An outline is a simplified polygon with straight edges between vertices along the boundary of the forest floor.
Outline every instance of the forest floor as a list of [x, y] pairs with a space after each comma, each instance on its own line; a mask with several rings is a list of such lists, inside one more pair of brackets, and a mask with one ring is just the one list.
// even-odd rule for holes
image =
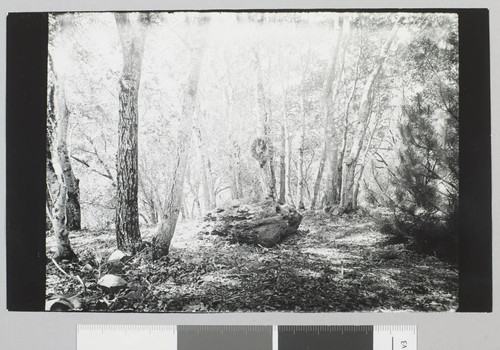
[[[323, 312], [373, 311], [378, 312], [409, 311], [455, 311], [458, 306], [458, 271], [456, 267], [434, 257], [417, 254], [404, 244], [390, 244], [390, 236], [381, 233], [376, 220], [368, 215], [330, 217], [323, 212], [305, 212], [298, 235], [290, 237], [274, 248], [235, 244], [230, 244], [221, 237], [200, 234], [200, 222], [189, 221], [179, 222], [168, 259], [152, 262], [147, 253], [140, 253], [118, 268], [106, 266], [107, 258], [116, 248], [114, 231], [78, 231], [70, 233], [70, 239], [80, 262], [61, 262], [58, 267], [49, 259], [47, 265], [47, 297], [78, 294], [74, 310], [83, 311], [161, 312], [260, 312], [264, 311]], [[110, 271], [128, 281], [127, 287], [113, 293], [101, 289], [97, 284], [99, 277]], [[145, 227], [140, 230], [145, 241], [151, 240], [154, 229]], [[47, 239], [47, 252], [49, 257], [55, 246], [54, 239], [50, 235]]]

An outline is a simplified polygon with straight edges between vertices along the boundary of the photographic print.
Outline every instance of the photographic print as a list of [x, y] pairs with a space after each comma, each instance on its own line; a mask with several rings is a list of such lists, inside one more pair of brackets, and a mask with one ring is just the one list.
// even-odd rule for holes
[[192, 12], [52, 13], [48, 18], [46, 165], [46, 310], [118, 312], [448, 312], [458, 310], [459, 264], [459, 42], [457, 13], [293, 11]]

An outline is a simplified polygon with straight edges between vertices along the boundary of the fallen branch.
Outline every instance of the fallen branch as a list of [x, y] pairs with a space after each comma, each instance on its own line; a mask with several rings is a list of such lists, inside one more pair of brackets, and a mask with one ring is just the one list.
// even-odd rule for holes
[[51, 260], [58, 269], [67, 277], [69, 277], [75, 279], [82, 285], [84, 293], [85, 291], [86, 293], [86, 287], [83, 281], [80, 276], [74, 276], [73, 274], [69, 274], [56, 262], [54, 258], [51, 258]]

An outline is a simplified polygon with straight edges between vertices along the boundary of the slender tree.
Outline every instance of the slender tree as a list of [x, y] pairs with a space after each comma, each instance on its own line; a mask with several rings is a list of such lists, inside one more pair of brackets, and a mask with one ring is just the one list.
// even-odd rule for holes
[[46, 163], [46, 177], [47, 207], [50, 211], [49, 215], [56, 242], [56, 251], [53, 258], [57, 260], [67, 259], [70, 260], [77, 257], [73, 250], [69, 238], [69, 232], [66, 225], [67, 209], [66, 211], [67, 197], [67, 191], [57, 149], [58, 138], [56, 136], [59, 132], [55, 99], [55, 74], [53, 74], [52, 58], [49, 53], [49, 75], [48, 96], [47, 103], [48, 107], [47, 112], [47, 122]]
[[263, 190], [266, 198], [276, 199], [276, 185], [274, 165], [274, 149], [270, 135], [270, 114], [269, 105], [264, 88], [261, 63], [259, 54], [255, 46], [252, 50], [253, 54], [253, 58], [252, 60], [256, 77], [256, 87], [257, 101], [263, 137], [255, 140], [259, 143], [254, 142], [254, 146], [252, 147], [253, 153], [261, 155], [259, 162], [261, 173], [261, 178]]
[[117, 162], [117, 203], [115, 220], [117, 243], [118, 249], [125, 249], [135, 252], [141, 241], [141, 237], [139, 229], [138, 190], [138, 100], [144, 44], [145, 40], [146, 28], [149, 22], [149, 14], [145, 13], [136, 14], [128, 13], [115, 13], [115, 19], [122, 48], [123, 66], [120, 82], [119, 103], [118, 145]]
[[339, 73], [337, 69], [337, 62], [341, 46], [341, 42], [343, 31], [343, 17], [339, 16], [335, 23], [335, 41], [331, 60], [328, 64], [324, 82], [322, 99], [325, 118], [324, 137], [324, 146], [314, 187], [314, 192], [311, 207], [315, 208], [320, 189], [321, 182], [326, 163], [328, 176], [326, 190], [326, 202], [332, 204], [336, 195], [335, 191], [336, 187], [334, 172], [331, 170], [335, 167], [338, 156], [338, 152], [336, 134], [335, 115], [334, 84]]
[[378, 56], [375, 61], [375, 64], [364, 85], [357, 113], [357, 126], [351, 149], [348, 155], [344, 159], [342, 174], [342, 185], [340, 203], [341, 208], [348, 208], [353, 207], [355, 203], [354, 198], [354, 187], [355, 171], [365, 138], [368, 127], [369, 118], [371, 103], [372, 89], [376, 80], [379, 76], [390, 49], [398, 31], [400, 18], [398, 18], [395, 23]]
[[156, 235], [154, 241], [154, 258], [160, 258], [168, 255], [171, 241], [173, 237], [182, 203], [183, 195], [184, 182], [191, 144], [192, 135], [193, 117], [195, 111], [198, 87], [198, 83], [206, 45], [207, 26], [210, 18], [207, 16], [202, 16], [196, 21], [198, 24], [197, 32], [199, 33], [191, 49], [190, 62], [190, 71], [188, 81], [185, 87], [181, 118], [181, 124], [177, 140], [176, 158], [173, 178], [171, 179], [162, 211]]

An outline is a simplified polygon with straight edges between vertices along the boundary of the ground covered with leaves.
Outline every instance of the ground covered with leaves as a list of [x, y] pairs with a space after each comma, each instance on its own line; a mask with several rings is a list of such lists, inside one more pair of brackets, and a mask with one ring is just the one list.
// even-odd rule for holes
[[[114, 231], [79, 231], [71, 233], [70, 238], [80, 261], [56, 263], [48, 258], [46, 298], [53, 300], [68, 300], [73, 310], [82, 311], [163, 312], [256, 312], [291, 311], [295, 312], [406, 311], [455, 311], [458, 306], [458, 271], [456, 267], [434, 257], [419, 254], [411, 250], [407, 244], [393, 244], [389, 236], [379, 232], [380, 224], [370, 215], [345, 215], [332, 217], [323, 212], [306, 212], [298, 234], [287, 239], [274, 248], [235, 244], [230, 244], [223, 237], [201, 234], [200, 222], [180, 222], [172, 244], [170, 257], [162, 260], [152, 261], [147, 249], [121, 264], [109, 264], [106, 259], [116, 248]], [[125, 287], [114, 290], [106, 290], [97, 285], [98, 278], [109, 273], [122, 277], [127, 283]], [[145, 227], [141, 232], [145, 241], [150, 241], [154, 231]], [[47, 253], [49, 257], [54, 248], [54, 239], [47, 236]]]

